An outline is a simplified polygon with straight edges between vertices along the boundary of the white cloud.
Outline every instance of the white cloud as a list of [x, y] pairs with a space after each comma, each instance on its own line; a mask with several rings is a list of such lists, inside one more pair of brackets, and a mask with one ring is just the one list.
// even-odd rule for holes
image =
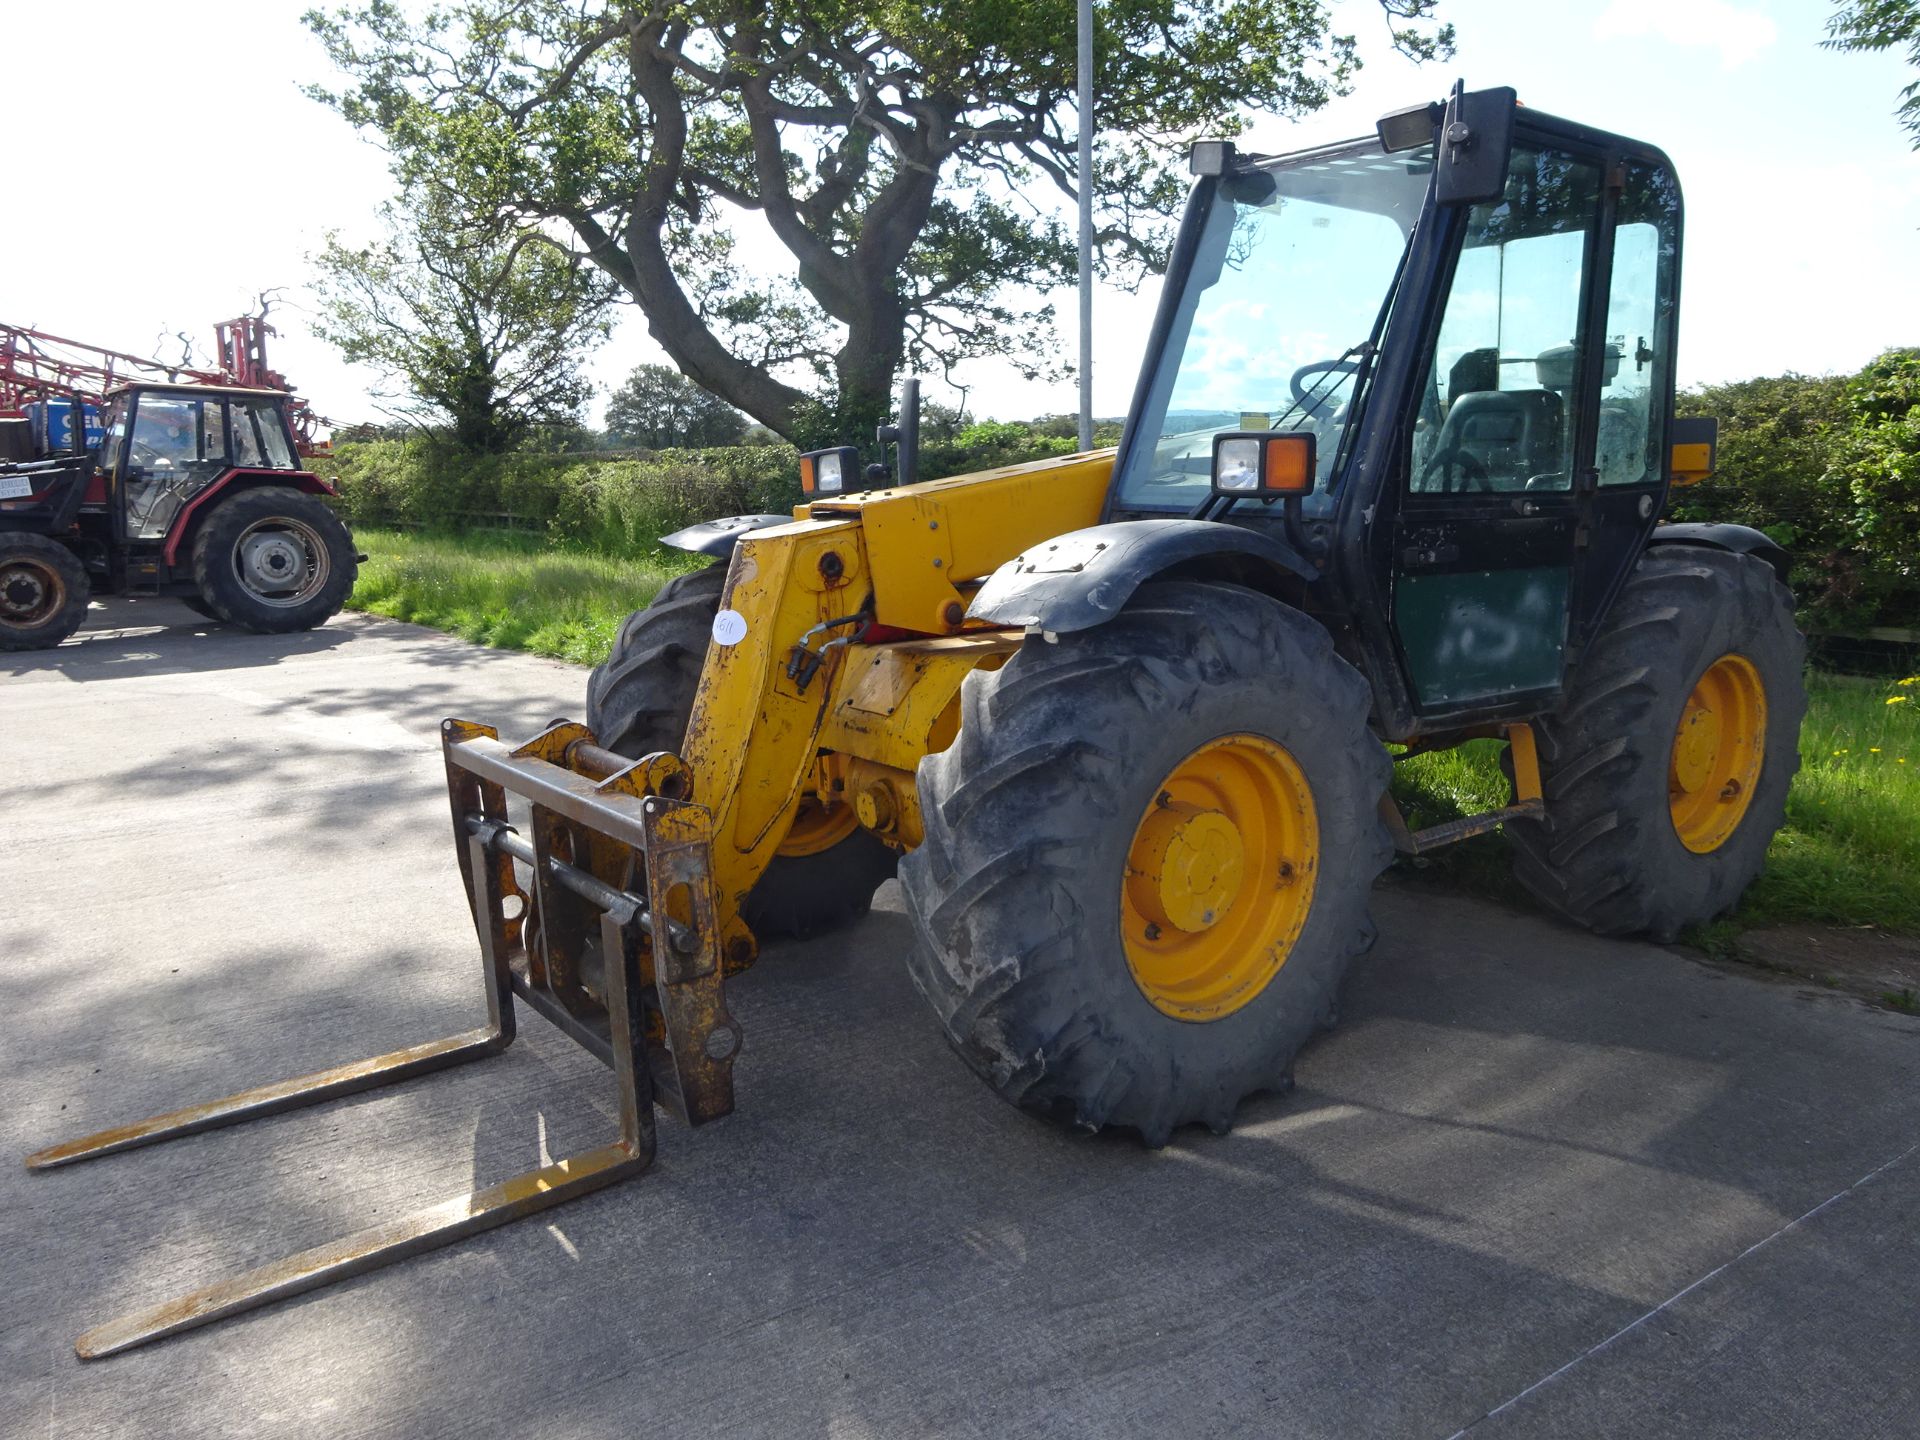
[[1728, 0], [1614, 0], [1593, 24], [1597, 39], [1657, 37], [1675, 45], [1717, 48], [1724, 69], [1731, 70], [1753, 59], [1778, 40], [1778, 28], [1771, 18], [1754, 10], [1744, 9]]

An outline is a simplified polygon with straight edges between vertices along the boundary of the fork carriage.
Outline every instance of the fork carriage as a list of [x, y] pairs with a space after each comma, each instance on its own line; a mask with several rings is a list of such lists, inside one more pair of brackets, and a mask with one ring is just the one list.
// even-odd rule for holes
[[[256, 1088], [44, 1149], [27, 1158], [30, 1169], [51, 1169], [331, 1100], [503, 1052], [517, 1036], [515, 1000], [523, 1002], [613, 1069], [619, 1137], [604, 1145], [274, 1262], [91, 1329], [75, 1343], [82, 1359], [106, 1356], [368, 1271], [565, 1202], [645, 1171], [657, 1149], [654, 1105], [696, 1127], [733, 1111], [732, 1067], [742, 1033], [727, 1011], [710, 862], [711, 816], [687, 800], [687, 769], [669, 754], [630, 761], [599, 748], [585, 726], [562, 722], [517, 749], [501, 742], [491, 727], [448, 719], [441, 730], [455, 841], [477, 933], [486, 1008], [484, 1025], [439, 1040]], [[514, 798], [527, 805], [526, 834], [509, 822]]]

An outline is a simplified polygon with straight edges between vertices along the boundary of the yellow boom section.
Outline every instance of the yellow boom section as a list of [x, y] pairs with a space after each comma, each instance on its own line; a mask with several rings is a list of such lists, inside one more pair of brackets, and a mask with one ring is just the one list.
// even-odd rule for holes
[[[921, 755], [952, 742], [958, 684], [977, 663], [1001, 663], [1014, 641], [986, 627], [963, 630], [966, 601], [983, 577], [1033, 543], [1098, 521], [1114, 455], [1102, 451], [802, 506], [794, 523], [754, 532], [737, 544], [694, 703], [683, 756], [692, 774], [692, 799], [714, 815], [713, 873], [733, 964], [750, 957], [752, 942], [737, 916], [740, 904], [783, 841], [803, 797], [812, 790], [828, 805], [853, 804], [869, 826], [897, 845], [919, 838], [910, 774]], [[817, 628], [859, 614], [871, 598], [873, 623], [916, 634], [887, 645], [850, 645], [858, 625]], [[812, 675], [788, 674], [796, 645], [824, 657]]]
[[978, 581], [1028, 546], [1070, 530], [1098, 523], [1115, 453], [1110, 449], [815, 503], [807, 508], [812, 516], [857, 516], [864, 531], [879, 624], [933, 634], [949, 634], [962, 626], [970, 581]]

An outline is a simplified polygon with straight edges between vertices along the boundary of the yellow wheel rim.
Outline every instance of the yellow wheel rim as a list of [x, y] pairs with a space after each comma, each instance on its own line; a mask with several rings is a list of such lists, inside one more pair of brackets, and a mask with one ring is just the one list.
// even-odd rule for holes
[[1178, 1019], [1205, 1022], [1227, 1016], [1256, 998], [1284, 964], [1308, 917], [1318, 873], [1319, 835], [1312, 793], [1302, 770], [1287, 749], [1254, 734], [1224, 735], [1195, 750], [1168, 775], [1137, 826], [1129, 849], [1121, 905], [1124, 950], [1134, 980], [1150, 1003]]
[[827, 808], [814, 796], [810, 794], [803, 798], [787, 836], [775, 852], [781, 856], [802, 856], [820, 853], [841, 842], [859, 826], [852, 805], [843, 803]]
[[1694, 853], [1709, 853], [1720, 847], [1738, 828], [1750, 805], [1764, 759], [1766, 704], [1765, 687], [1755, 666], [1741, 655], [1728, 654], [1709, 666], [1691, 691], [1678, 724], [1670, 760], [1669, 799], [1672, 824], [1683, 845]]

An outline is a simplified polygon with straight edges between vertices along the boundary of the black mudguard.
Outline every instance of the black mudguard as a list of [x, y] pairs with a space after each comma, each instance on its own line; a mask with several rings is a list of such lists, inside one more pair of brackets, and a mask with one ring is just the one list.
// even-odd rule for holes
[[1292, 546], [1267, 534], [1227, 523], [1186, 519], [1117, 521], [1069, 532], [1039, 544], [999, 567], [985, 582], [967, 611], [969, 619], [1065, 634], [1094, 627], [1115, 616], [1142, 583], [1178, 568], [1184, 578], [1217, 578], [1284, 595], [1316, 577], [1315, 567]]
[[1656, 526], [1648, 541], [1649, 547], [1674, 544], [1704, 546], [1740, 554], [1748, 554], [1764, 560], [1772, 567], [1783, 584], [1787, 582], [1792, 558], [1784, 548], [1757, 529], [1732, 523], [1677, 523]]
[[723, 559], [729, 557], [741, 536], [756, 530], [791, 523], [793, 519], [792, 514], [751, 514], [716, 519], [691, 526], [662, 537], [659, 543], [668, 547]]

